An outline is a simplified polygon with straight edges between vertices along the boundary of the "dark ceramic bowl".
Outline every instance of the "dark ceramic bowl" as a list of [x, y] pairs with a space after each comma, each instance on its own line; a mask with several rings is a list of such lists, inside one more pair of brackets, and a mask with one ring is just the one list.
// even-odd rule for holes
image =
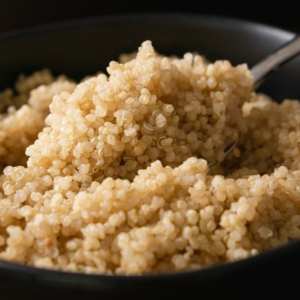
[[[280, 29], [245, 21], [213, 16], [195, 15], [133, 15], [90, 19], [52, 25], [6, 34], [0, 36], [0, 90], [13, 84], [16, 75], [22, 72], [28, 73], [46, 67], [50, 69], [56, 74], [64, 73], [72, 78], [78, 79], [105, 69], [109, 61], [117, 59], [120, 53], [135, 51], [145, 39], [152, 40], [154, 47], [161, 53], [167, 55], [175, 54], [182, 55], [186, 52], [193, 51], [203, 54], [210, 60], [221, 59], [228, 59], [234, 64], [247, 62], [251, 66], [281, 45], [293, 38], [295, 34]], [[300, 242], [295, 242], [288, 245], [239, 262], [225, 264], [198, 271], [174, 274], [145, 276], [98, 276], [60, 272], [38, 269], [12, 263], [0, 261], [0, 299], [115, 299], [121, 297], [128, 299], [202, 299], [213, 299], [220, 295], [226, 298], [246, 299], [267, 297], [267, 299], [293, 296], [299, 299], [300, 293], [298, 272], [300, 265]], [[261, 86], [260, 90], [272, 96], [277, 102], [285, 98], [293, 98], [300, 99], [300, 58], [296, 58], [286, 65]]]

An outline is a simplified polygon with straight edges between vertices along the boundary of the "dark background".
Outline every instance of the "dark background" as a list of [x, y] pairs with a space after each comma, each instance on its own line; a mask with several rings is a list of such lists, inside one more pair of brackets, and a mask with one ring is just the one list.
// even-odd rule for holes
[[297, 2], [292, 3], [291, 0], [275, 2], [273, 1], [268, 2], [240, 1], [234, 3], [228, 0], [224, 1], [183, 0], [179, 1], [163, 0], [109, 0], [105, 1], [99, 0], [85, 0], [81, 1], [77, 0], [0, 0], [0, 33], [35, 26], [42, 24], [81, 18], [110, 15], [130, 13], [140, 13], [155, 12], [166, 13], [177, 12], [181, 13], [210, 14], [223, 15], [236, 18], [259, 22], [279, 27], [296, 32], [300, 30], [300, 12], [295, 6]]

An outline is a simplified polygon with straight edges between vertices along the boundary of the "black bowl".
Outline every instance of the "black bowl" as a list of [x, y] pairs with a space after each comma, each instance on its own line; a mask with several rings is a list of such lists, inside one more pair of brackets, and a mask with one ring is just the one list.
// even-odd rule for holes
[[[57, 74], [63, 73], [78, 80], [88, 74], [93, 74], [100, 70], [104, 71], [110, 60], [117, 60], [119, 53], [135, 51], [144, 40], [151, 39], [157, 51], [165, 55], [175, 54], [180, 56], [187, 52], [195, 51], [206, 56], [209, 60], [227, 59], [236, 64], [247, 62], [250, 67], [271, 52], [294, 37], [294, 33], [256, 23], [215, 16], [170, 14], [159, 15], [134, 15], [89, 19], [57, 24], [6, 34], [0, 36], [0, 90], [12, 84], [17, 75], [21, 72], [27, 73], [47, 67]], [[300, 242], [295, 242], [288, 245], [242, 261], [217, 266], [201, 270], [175, 274], [136, 276], [105, 276], [77, 274], [38, 269], [17, 264], [0, 261], [0, 291], [1, 299], [75, 299], [114, 299], [118, 297], [140, 299], [184, 298], [188, 299], [204, 297], [211, 299], [219, 295], [237, 298], [262, 297], [274, 297], [300, 296], [297, 272], [300, 266]], [[300, 58], [296, 58], [287, 64], [259, 88], [277, 101], [287, 98], [300, 98]]]

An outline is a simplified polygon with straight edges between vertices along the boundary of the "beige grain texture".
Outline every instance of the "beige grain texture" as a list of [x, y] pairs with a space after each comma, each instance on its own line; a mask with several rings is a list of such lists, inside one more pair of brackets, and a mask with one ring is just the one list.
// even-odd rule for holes
[[[300, 238], [300, 193], [299, 148], [300, 103], [295, 100], [285, 100], [279, 105], [266, 96], [253, 93], [251, 75], [246, 65], [233, 66], [227, 61], [208, 62], [202, 57], [186, 53], [183, 58], [169, 58], [156, 54], [149, 40], [141, 45], [136, 55], [122, 55], [123, 63], [112, 61], [107, 69], [109, 76], [102, 74], [87, 79], [76, 86], [65, 77], [54, 78], [47, 70], [27, 78], [22, 76], [17, 84], [18, 96], [8, 89], [0, 95], [10, 109], [0, 120], [0, 162], [4, 169], [0, 179], [0, 259], [41, 267], [66, 271], [105, 274], [142, 274], [198, 269], [220, 263], [243, 259]], [[225, 158], [224, 149], [239, 137], [239, 145]], [[27, 102], [20, 108], [12, 103], [12, 97], [20, 97], [24, 94]], [[208, 169], [207, 163], [216, 160], [220, 163]]]

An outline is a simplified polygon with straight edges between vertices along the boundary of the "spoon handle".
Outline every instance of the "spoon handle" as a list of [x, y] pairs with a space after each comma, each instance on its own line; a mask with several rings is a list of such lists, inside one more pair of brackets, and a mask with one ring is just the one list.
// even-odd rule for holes
[[254, 91], [262, 83], [267, 75], [272, 72], [277, 70], [279, 67], [293, 58], [300, 53], [300, 36], [297, 35], [296, 38], [289, 42], [267, 57], [253, 66], [251, 69], [252, 77], [253, 75], [253, 79]]

